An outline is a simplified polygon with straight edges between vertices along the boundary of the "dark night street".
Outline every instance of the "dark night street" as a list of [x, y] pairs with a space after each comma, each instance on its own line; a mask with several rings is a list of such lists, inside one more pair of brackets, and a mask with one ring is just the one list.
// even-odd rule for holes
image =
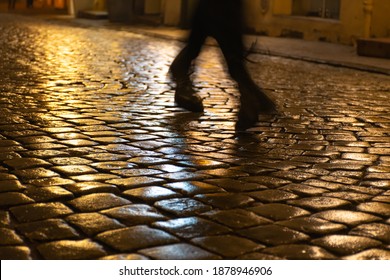
[[168, 74], [168, 67], [183, 44], [177, 41], [133, 33], [117, 26], [83, 25], [70, 21], [0, 13], [0, 259], [286, 259], [390, 259], [390, 79], [387, 75], [261, 54], [251, 54], [248, 66], [254, 78], [277, 104], [279, 115], [260, 115], [258, 125], [244, 133], [237, 134], [234, 129], [237, 118], [239, 96], [236, 86], [226, 73], [218, 48], [205, 46], [195, 72], [195, 88], [204, 99], [205, 113], [190, 113], [174, 105], [174, 90]]

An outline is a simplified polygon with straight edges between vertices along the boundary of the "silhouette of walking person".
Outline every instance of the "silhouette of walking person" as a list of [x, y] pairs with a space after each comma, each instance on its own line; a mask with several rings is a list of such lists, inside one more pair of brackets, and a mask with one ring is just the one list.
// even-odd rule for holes
[[33, 2], [35, 1], [31, 0], [27, 0], [27, 8], [33, 8]]
[[15, 9], [16, 1], [17, 0], [8, 0], [8, 9], [11, 10]]
[[244, 59], [244, 55], [242, 11], [242, 0], [200, 0], [192, 20], [192, 28], [186, 46], [182, 49], [174, 60], [170, 67], [170, 72], [172, 77], [176, 84], [175, 95], [175, 101], [178, 106], [194, 112], [203, 112], [204, 110], [201, 97], [195, 91], [192, 86], [192, 82], [190, 78], [190, 69], [193, 62], [198, 56], [207, 37], [212, 37], [216, 39], [227, 63], [229, 73], [232, 78], [237, 82], [240, 93], [240, 106], [236, 128], [237, 131], [243, 131], [253, 126], [258, 120], [258, 116], [261, 112], [270, 113], [276, 112], [276, 107], [274, 103], [255, 83], [252, 79], [245, 66]]

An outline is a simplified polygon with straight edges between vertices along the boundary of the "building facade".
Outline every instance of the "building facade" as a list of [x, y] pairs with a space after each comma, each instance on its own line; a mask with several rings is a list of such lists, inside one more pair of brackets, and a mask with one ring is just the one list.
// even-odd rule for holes
[[[244, 0], [244, 15], [247, 32], [276, 37], [293, 37], [308, 40], [316, 40], [353, 45], [360, 38], [377, 38], [390, 37], [390, 18], [388, 14], [390, 10], [390, 0]], [[191, 17], [199, 0], [65, 0], [46, 0], [55, 1], [59, 4], [67, 1], [69, 7], [69, 2], [73, 1], [78, 3], [85, 2], [93, 3], [94, 9], [104, 9], [112, 3], [117, 4], [123, 2], [122, 7], [130, 7], [132, 10], [131, 14], [140, 19], [152, 18], [154, 23], [185, 28], [189, 26]]]
[[[244, 16], [248, 32], [270, 36], [285, 37], [294, 37], [309, 40], [318, 40], [353, 45], [358, 38], [371, 38], [390, 37], [390, 18], [388, 14], [390, 10], [390, 0], [243, 0], [245, 5]], [[160, 10], [163, 15], [163, 23], [167, 25], [181, 26], [185, 26], [196, 4], [197, 0], [160, 0]]]
[[341, 43], [346, 44], [354, 44], [358, 38], [373, 38], [390, 37], [390, 17], [387, 15], [390, 10], [390, 0], [245, 0], [245, 16], [247, 27], [254, 32], [270, 36], [276, 36], [295, 37], [310, 40], [317, 40]]

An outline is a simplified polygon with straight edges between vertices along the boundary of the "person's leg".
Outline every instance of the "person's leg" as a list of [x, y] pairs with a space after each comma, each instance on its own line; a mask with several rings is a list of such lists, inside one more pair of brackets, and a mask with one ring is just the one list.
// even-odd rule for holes
[[15, 9], [16, 0], [9, 0], [8, 3], [8, 8], [11, 9]]
[[232, 78], [237, 82], [240, 93], [240, 101], [241, 105], [238, 115], [238, 121], [236, 125], [236, 130], [244, 130], [254, 125], [258, 120], [258, 116], [260, 112], [275, 112], [276, 107], [272, 100], [268, 98], [260, 88], [256, 84], [251, 77], [245, 66], [244, 59], [244, 48], [242, 34], [242, 4], [240, 0], [225, 0], [225, 7], [221, 10], [223, 14], [214, 29], [212, 35], [217, 41], [226, 60], [229, 72]]
[[204, 20], [204, 14], [206, 10], [206, 4], [208, 0], [201, 0], [193, 19], [191, 32], [186, 45], [175, 58], [170, 67], [170, 72], [172, 77], [176, 84], [175, 99], [176, 104], [191, 111], [197, 112], [201, 112], [204, 110], [202, 100], [192, 87], [192, 82], [190, 78], [190, 71], [192, 63], [198, 56], [207, 37], [207, 24]]

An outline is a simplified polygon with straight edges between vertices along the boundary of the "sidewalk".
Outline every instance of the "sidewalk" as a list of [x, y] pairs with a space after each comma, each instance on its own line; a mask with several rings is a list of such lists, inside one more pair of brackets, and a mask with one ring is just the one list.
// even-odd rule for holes
[[[249, 35], [245, 35], [245, 41], [247, 48], [250, 48], [253, 42], [257, 42], [254, 52], [269, 55], [301, 60], [311, 62], [325, 64], [339, 67], [343, 67], [383, 74], [390, 75], [390, 60], [378, 58], [358, 56], [354, 46], [350, 46], [332, 43], [297, 39]], [[97, 21], [73, 18], [72, 21], [78, 24], [90, 26], [104, 26], [108, 28], [118, 28], [122, 30], [161, 38], [181, 41], [185, 41], [188, 34], [188, 30], [184, 30], [172, 27], [158, 27], [135, 25], [126, 25], [115, 23], [111, 23], [107, 21]], [[214, 44], [214, 41], [209, 41], [208, 44]]]
[[[358, 56], [354, 46], [350, 46], [332, 43], [288, 38], [273, 37], [250, 35], [245, 35], [245, 43], [249, 49], [254, 42], [257, 42], [253, 50], [257, 53], [288, 58], [329, 65], [349, 68], [381, 74], [390, 75], [390, 60], [378, 58]], [[54, 14], [41, 14], [40, 17], [47, 20], [64, 21], [71, 22], [77, 25], [81, 26], [101, 28], [110, 28], [161, 38], [181, 41], [185, 41], [189, 30], [184, 30], [172, 27], [157, 27], [141, 25], [129, 25], [118, 23], [112, 23], [107, 20], [81, 19], [70, 16]], [[207, 44], [216, 44], [211, 39]]]
[[[301, 39], [284, 38], [249, 35], [245, 35], [245, 43], [249, 49], [252, 43], [257, 41], [254, 51], [258, 53], [318, 63], [341, 67], [345, 67], [360, 70], [390, 75], [390, 60], [378, 58], [358, 56], [355, 47], [338, 44], [324, 42], [300, 40]], [[124, 29], [132, 32], [169, 39], [184, 41], [188, 33], [188, 31], [168, 27], [126, 26]]]

